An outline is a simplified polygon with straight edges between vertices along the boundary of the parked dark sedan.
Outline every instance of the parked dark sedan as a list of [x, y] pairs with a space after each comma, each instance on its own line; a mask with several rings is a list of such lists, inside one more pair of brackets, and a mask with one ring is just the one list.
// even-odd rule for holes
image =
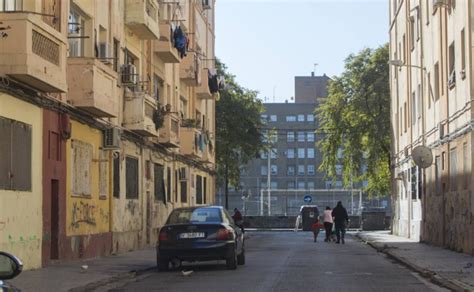
[[195, 261], [226, 260], [227, 269], [236, 269], [238, 264], [241, 265], [245, 264], [244, 236], [240, 228], [236, 226], [232, 218], [224, 208], [219, 206], [203, 206], [199, 207], [178, 208], [172, 211], [165, 225], [160, 229], [159, 238], [157, 245], [157, 263], [159, 271], [165, 271], [169, 269], [170, 261]]

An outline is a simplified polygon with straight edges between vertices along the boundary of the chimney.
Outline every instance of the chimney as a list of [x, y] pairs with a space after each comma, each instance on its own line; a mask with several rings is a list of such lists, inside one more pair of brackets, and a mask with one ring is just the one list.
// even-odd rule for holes
[[314, 77], [315, 76], [315, 72], [313, 72], [315, 71], [311, 72], [311, 77]]

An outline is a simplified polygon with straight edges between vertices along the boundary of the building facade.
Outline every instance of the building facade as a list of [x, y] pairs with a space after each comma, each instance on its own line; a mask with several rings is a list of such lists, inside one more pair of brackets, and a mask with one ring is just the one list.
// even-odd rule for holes
[[[474, 9], [472, 1], [428, 1], [414, 0], [408, 1], [390, 0], [390, 24], [391, 92], [393, 172], [392, 197], [394, 215], [393, 220], [393, 230], [396, 234], [427, 242], [459, 251], [474, 254], [474, 200], [472, 192], [472, 124], [473, 118], [471, 97], [474, 91], [472, 42], [473, 38], [472, 24]], [[411, 156], [413, 148], [420, 145], [429, 147], [433, 155], [433, 163], [429, 168], [421, 169], [414, 164]]]
[[107, 0], [101, 1], [69, 0], [34, 1], [0, 0], [0, 136], [7, 138], [0, 141], [0, 250], [14, 253], [24, 262], [26, 270], [47, 265], [52, 261], [94, 257], [143, 248], [156, 242], [158, 228], [163, 224], [171, 210], [176, 207], [214, 203], [215, 194], [215, 90], [211, 88], [215, 65], [214, 41], [215, 37], [214, 13], [215, 1], [195, 0], [166, 1], [148, 0]]

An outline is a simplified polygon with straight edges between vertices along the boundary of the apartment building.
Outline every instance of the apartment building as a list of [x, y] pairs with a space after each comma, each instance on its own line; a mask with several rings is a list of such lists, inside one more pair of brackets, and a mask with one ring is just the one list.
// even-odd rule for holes
[[[474, 14], [473, 1], [433, 0], [390, 0], [390, 41], [391, 111], [393, 143], [392, 147], [394, 180], [392, 184], [393, 220], [393, 231], [397, 234], [467, 253], [474, 254], [474, 199], [472, 193], [472, 135], [473, 115], [471, 105], [471, 97], [474, 91], [472, 42], [473, 38], [472, 23]], [[411, 155], [413, 148], [421, 144], [430, 148], [434, 158], [431, 166], [422, 170], [414, 164]]]
[[215, 0], [104, 0], [98, 1], [76, 0], [58, 0], [38, 1], [0, 0], [0, 137], [0, 222], [0, 250], [11, 252], [21, 258], [27, 269], [48, 265], [51, 261], [93, 257], [143, 248], [156, 242], [158, 230], [174, 207], [213, 203], [215, 195], [215, 95], [214, 11]]

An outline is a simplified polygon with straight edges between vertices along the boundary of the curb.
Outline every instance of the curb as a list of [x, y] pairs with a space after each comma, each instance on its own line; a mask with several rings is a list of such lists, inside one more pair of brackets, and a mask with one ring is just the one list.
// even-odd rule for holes
[[99, 288], [110, 284], [116, 282], [122, 281], [126, 279], [131, 280], [141, 275], [154, 270], [157, 268], [154, 265], [153, 267], [149, 267], [137, 270], [133, 270], [128, 272], [120, 273], [105, 279], [83, 285], [83, 286], [76, 287], [67, 291], [74, 292], [80, 292], [93, 291]]
[[356, 234], [355, 236], [362, 241], [368, 245], [373, 248], [378, 252], [383, 253], [392, 259], [405, 266], [411, 270], [418, 273], [423, 277], [429, 279], [433, 283], [437, 285], [451, 290], [452, 291], [471, 291], [469, 287], [461, 283], [455, 282], [447, 278], [443, 277], [439, 275], [435, 272], [424, 268], [412, 263], [406, 259], [395, 254], [390, 251], [390, 247], [386, 246], [387, 245], [382, 246], [378, 245], [374, 242], [368, 240], [360, 236], [360, 234]]

